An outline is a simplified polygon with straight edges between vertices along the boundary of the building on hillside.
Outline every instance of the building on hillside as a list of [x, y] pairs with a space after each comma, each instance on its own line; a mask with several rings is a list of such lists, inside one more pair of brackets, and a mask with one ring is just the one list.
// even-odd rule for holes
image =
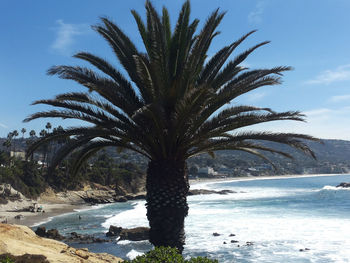
[[10, 151], [10, 157], [14, 157], [22, 160], [25, 160], [26, 154], [24, 151]]
[[198, 174], [208, 176], [213, 176], [217, 175], [217, 172], [215, 171], [214, 170], [212, 167], [202, 167], [198, 169]]

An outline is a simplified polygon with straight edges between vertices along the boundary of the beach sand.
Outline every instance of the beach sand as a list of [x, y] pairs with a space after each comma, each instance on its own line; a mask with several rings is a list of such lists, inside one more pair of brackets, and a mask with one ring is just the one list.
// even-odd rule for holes
[[[58, 203], [60, 204], [50, 203], [38, 203], [38, 207], [42, 206], [44, 212], [29, 212], [15, 211], [23, 208], [27, 208], [30, 204], [28, 200], [21, 202], [10, 202], [5, 205], [0, 205], [0, 221], [4, 221], [10, 224], [16, 224], [23, 225], [31, 227], [39, 224], [48, 220], [52, 217], [76, 211], [76, 209], [88, 208], [91, 206], [87, 205], [66, 204]], [[22, 215], [24, 217], [18, 220], [14, 218], [18, 215]]]

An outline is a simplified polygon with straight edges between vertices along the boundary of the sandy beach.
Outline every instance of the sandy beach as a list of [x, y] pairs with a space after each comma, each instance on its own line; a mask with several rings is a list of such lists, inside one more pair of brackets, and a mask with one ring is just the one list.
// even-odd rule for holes
[[[2, 222], [7, 219], [7, 223], [25, 225], [31, 227], [39, 224], [48, 220], [52, 217], [68, 213], [74, 212], [78, 209], [88, 209], [92, 206], [88, 204], [82, 204], [72, 203], [68, 201], [64, 203], [61, 199], [59, 202], [55, 202], [55, 199], [51, 199], [49, 203], [47, 200], [42, 202], [38, 201], [37, 205], [42, 207], [45, 212], [23, 212], [19, 210], [26, 208], [33, 204], [34, 201], [27, 199], [26, 200], [20, 201], [10, 202], [4, 205], [0, 205], [0, 221]], [[205, 183], [229, 181], [234, 181], [272, 179], [278, 179], [302, 177], [327, 176], [336, 176], [341, 174], [309, 174], [305, 175], [292, 175], [270, 176], [265, 176], [237, 177], [215, 178], [208, 178], [190, 179], [191, 188], [198, 188], [201, 184]], [[24, 216], [20, 219], [14, 219], [18, 215]]]
[[[27, 207], [26, 203], [21, 204], [18, 202], [14, 203], [10, 201], [8, 204], [0, 206], [0, 214], [1, 218], [0, 219], [2, 222], [7, 220], [7, 223], [24, 225], [29, 227], [34, 226], [48, 220], [52, 217], [72, 212], [74, 212], [78, 209], [86, 208], [91, 207], [88, 205], [63, 204], [47, 203], [38, 203], [38, 205], [43, 207], [43, 212], [30, 212], [26, 211], [24, 212], [15, 210], [20, 210]], [[21, 219], [16, 219], [14, 218], [19, 215], [22, 215]]]

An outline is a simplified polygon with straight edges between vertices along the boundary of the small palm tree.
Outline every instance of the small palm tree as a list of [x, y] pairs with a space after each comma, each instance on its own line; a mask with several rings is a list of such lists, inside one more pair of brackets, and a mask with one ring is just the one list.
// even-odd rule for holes
[[16, 152], [16, 144], [15, 139], [19, 134], [17, 130], [15, 130], [12, 132], [13, 144], [13, 151]]
[[146, 186], [147, 216], [150, 226], [150, 242], [157, 246], [171, 246], [183, 251], [184, 239], [184, 220], [188, 212], [187, 195], [189, 188], [186, 160], [190, 157], [204, 153], [212, 155], [219, 150], [238, 150], [257, 155], [265, 159], [263, 152], [270, 152], [292, 157], [286, 153], [261, 145], [259, 141], [270, 141], [291, 146], [313, 156], [313, 152], [305, 145], [305, 140], [317, 140], [307, 135], [288, 133], [254, 132], [241, 129], [251, 125], [279, 120], [304, 121], [304, 115], [297, 111], [276, 112], [268, 108], [260, 108], [252, 106], [229, 106], [228, 104], [241, 95], [260, 87], [279, 84], [283, 72], [291, 69], [283, 66], [265, 69], [250, 69], [239, 65], [255, 50], [269, 42], [262, 42], [229, 60], [231, 54], [253, 31], [221, 49], [208, 60], [207, 53], [213, 38], [220, 34], [216, 30], [225, 15], [217, 10], [211, 14], [200, 31], [196, 34], [198, 19], [190, 21], [190, 2], [186, 1], [181, 10], [175, 28], [171, 28], [167, 9], [163, 8], [162, 16], [158, 14], [151, 3], [146, 1], [147, 19], [145, 24], [136, 11], [132, 11], [147, 53], [140, 52], [122, 30], [108, 18], [102, 18], [102, 24], [93, 27], [110, 45], [120, 63], [128, 74], [127, 78], [106, 60], [87, 52], [78, 53], [74, 57], [90, 62], [99, 72], [85, 67], [73, 66], [54, 66], [48, 70], [48, 75], [57, 75], [61, 78], [73, 80], [87, 88], [88, 92], [74, 92], [57, 95], [54, 99], [38, 100], [33, 104], [44, 104], [57, 107], [53, 110], [35, 113], [24, 121], [49, 117], [82, 120], [90, 125], [83, 127], [74, 127], [46, 134], [33, 144], [28, 154], [43, 144], [62, 138], [71, 139], [55, 155], [52, 165], [54, 167], [66, 157], [74, 152], [77, 157], [71, 172], [76, 172], [80, 165], [88, 158], [103, 148], [110, 146], [120, 149], [130, 149], [149, 158]]
[[26, 133], [26, 129], [24, 128], [22, 128], [21, 131], [22, 135], [22, 139], [24, 139], [24, 134]]
[[35, 130], [31, 130], [29, 134], [31, 138], [33, 138], [37, 135], [36, 134]]

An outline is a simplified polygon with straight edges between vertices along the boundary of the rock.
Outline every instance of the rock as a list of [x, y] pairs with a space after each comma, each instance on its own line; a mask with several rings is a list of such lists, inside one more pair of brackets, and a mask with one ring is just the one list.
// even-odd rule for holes
[[107, 237], [115, 236], [119, 236], [122, 230], [122, 227], [118, 227], [111, 225], [110, 224], [109, 230], [106, 234]]
[[146, 194], [144, 193], [140, 194], [138, 194], [134, 195], [134, 200], [146, 199]]
[[119, 236], [120, 236], [120, 240], [126, 240], [135, 241], [148, 240], [149, 238], [149, 228], [147, 227], [136, 227], [138, 228], [126, 229], [122, 229]]
[[228, 244], [225, 242], [223, 242], [223, 244]]
[[75, 232], [71, 232], [70, 235], [71, 236], [64, 239], [70, 242], [74, 242], [82, 244], [86, 244], [97, 243], [111, 242], [111, 240], [107, 239], [97, 238], [92, 235], [87, 235], [79, 234]]
[[76, 255], [77, 255], [82, 258], [84, 259], [88, 259], [89, 257], [88, 252], [87, 252], [83, 250], [79, 249], [80, 250], [76, 250]]
[[[15, 189], [9, 184], [0, 184], [0, 197], [5, 200], [7, 204], [7, 201], [20, 201], [25, 199], [24, 195]], [[4, 200], [3, 202], [5, 202]]]
[[229, 237], [237, 236], [235, 234], [230, 234]]
[[[7, 253], [0, 255], [0, 262], [11, 262], [30, 263], [49, 263], [49, 262], [46, 257], [42, 255], [38, 255], [26, 254], [19, 256], [17, 256]], [[12, 261], [9, 261], [10, 260]]]
[[222, 190], [218, 191], [205, 189], [192, 189], [194, 190], [189, 190], [188, 194], [189, 196], [194, 195], [212, 194], [220, 194], [222, 195], [232, 193], [236, 193], [235, 191], [229, 190]]
[[116, 202], [127, 202], [128, 200], [126, 197], [122, 196], [121, 197], [117, 197], [113, 200]]
[[343, 182], [341, 183], [335, 187], [339, 188], [338, 187], [346, 188], [350, 188], [350, 182]]
[[46, 231], [46, 228], [44, 227], [38, 227], [35, 232], [35, 234], [41, 237], [43, 237], [57, 240], [61, 240], [65, 239], [64, 236], [60, 235], [60, 234], [57, 229], [51, 229]]
[[220, 234], [215, 232], [211, 235], [216, 236], [220, 236]]
[[17, 214], [14, 218], [19, 220], [24, 218], [24, 216], [20, 214], [18, 216]]
[[248, 241], [247, 241], [246, 244], [247, 246], [251, 246], [255, 243]]
[[35, 234], [41, 237], [46, 237], [46, 228], [44, 227], [38, 227], [35, 232]]
[[231, 240], [231, 243], [239, 243], [239, 241], [235, 240]]
[[46, 237], [49, 238], [57, 240], [62, 240], [65, 238], [61, 235], [60, 235], [57, 229], [51, 229], [46, 232]]
[[76, 249], [58, 241], [37, 236], [30, 228], [22, 225], [18, 225], [0, 224], [0, 256], [8, 255], [16, 257], [22, 257], [26, 259], [28, 256], [28, 260], [14, 261], [14, 262], [33, 263], [60, 263], [64, 262], [75, 263], [112, 263], [122, 262], [122, 259], [116, 257], [105, 253], [93, 253], [83, 249]]

